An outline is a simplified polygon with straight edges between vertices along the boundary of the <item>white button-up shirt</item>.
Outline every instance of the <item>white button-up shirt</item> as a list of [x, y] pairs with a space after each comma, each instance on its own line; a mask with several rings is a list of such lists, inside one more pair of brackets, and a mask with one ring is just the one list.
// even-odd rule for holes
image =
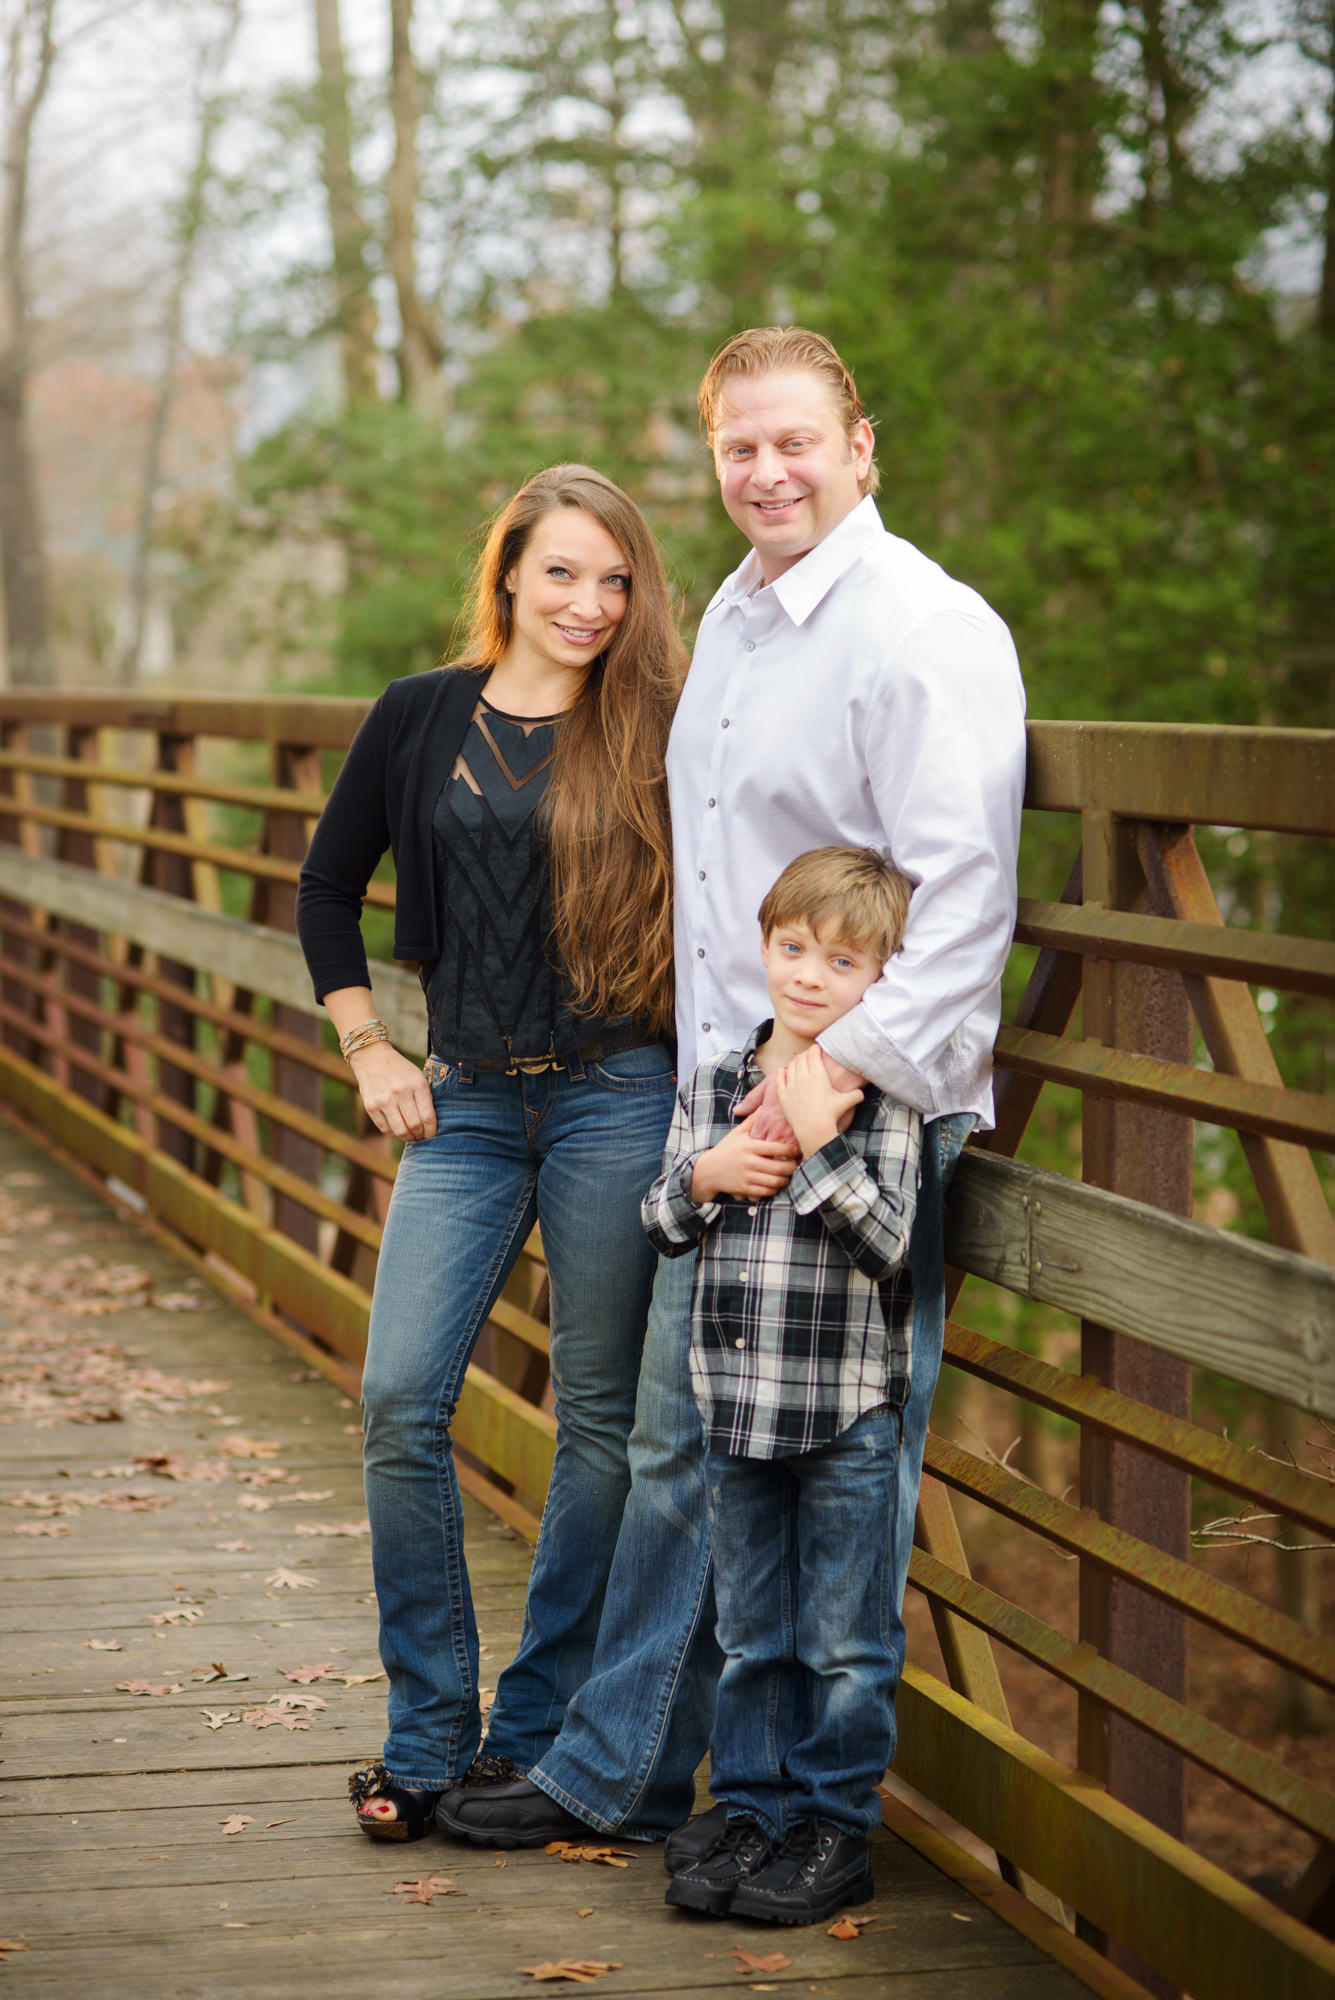
[[824, 540], [768, 587], [754, 550], [725, 582], [704, 614], [666, 760], [674, 838], [679, 1071], [688, 1078], [698, 1061], [739, 1047], [769, 1009], [756, 917], [763, 896], [787, 863], [813, 846], [867, 845], [890, 857], [914, 884], [904, 944], [859, 1005], [819, 1038], [830, 1055], [930, 1119], [966, 1110], [991, 1123], [991, 1053], [1000, 1014], [1000, 980], [1016, 920], [1016, 867], [1025, 766], [1024, 695], [1014, 646], [1005, 624], [977, 594], [885, 528], [868, 496]]

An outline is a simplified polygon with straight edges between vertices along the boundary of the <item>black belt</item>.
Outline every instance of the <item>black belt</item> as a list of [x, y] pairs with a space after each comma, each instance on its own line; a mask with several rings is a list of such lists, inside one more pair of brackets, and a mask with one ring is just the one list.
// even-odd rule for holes
[[556, 1052], [554, 1046], [541, 1056], [525, 1057], [512, 1054], [503, 1057], [483, 1058], [439, 1057], [465, 1072], [497, 1072], [509, 1075], [536, 1075], [551, 1070], [564, 1070], [577, 1060], [579, 1067], [644, 1046], [649, 1046], [642, 1031], [629, 1023], [606, 1030], [598, 1039], [563, 1057]]

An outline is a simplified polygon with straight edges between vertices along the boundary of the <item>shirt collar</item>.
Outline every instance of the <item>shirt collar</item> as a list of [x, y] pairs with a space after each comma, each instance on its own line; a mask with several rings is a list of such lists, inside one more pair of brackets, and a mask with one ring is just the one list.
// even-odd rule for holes
[[741, 1050], [741, 1074], [745, 1076], [755, 1067], [757, 1052], [769, 1039], [773, 1030], [774, 1023], [772, 1018], [767, 1018], [756, 1027], [748, 1037]]
[[[872, 496], [867, 495], [830, 533], [768, 588], [792, 623], [801, 626], [840, 579], [875, 541], [887, 535]], [[724, 585], [719, 597], [731, 606], [765, 589], [760, 559], [754, 548]]]

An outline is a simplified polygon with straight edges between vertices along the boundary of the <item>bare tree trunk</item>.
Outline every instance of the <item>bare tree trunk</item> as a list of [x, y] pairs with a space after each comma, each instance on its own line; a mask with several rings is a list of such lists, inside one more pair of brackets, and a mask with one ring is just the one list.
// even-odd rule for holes
[[1335, 0], [1328, 0], [1325, 12], [1326, 43], [1325, 56], [1330, 84], [1326, 169], [1323, 262], [1318, 311], [1318, 328], [1324, 343], [1335, 343]]
[[27, 382], [30, 366], [24, 238], [33, 125], [48, 86], [54, 59], [54, 0], [23, 0], [9, 34], [3, 198], [0, 202], [0, 555], [8, 673], [14, 684], [44, 684], [51, 678], [45, 548], [27, 412]]
[[242, 0], [231, 0], [218, 38], [200, 50], [196, 98], [200, 114], [196, 155], [181, 207], [177, 257], [167, 309], [163, 364], [149, 429], [141, 483], [139, 514], [131, 568], [129, 631], [119, 659], [119, 679], [123, 685], [133, 685], [140, 672], [148, 604], [154, 511], [162, 477], [162, 462], [182, 343], [184, 306], [204, 217], [205, 194], [212, 171], [212, 149], [224, 108], [219, 83], [240, 24]]
[[1099, 0], [1047, 0], [1042, 9], [1046, 75], [1043, 146], [1042, 217], [1047, 237], [1048, 297], [1050, 310], [1059, 310], [1067, 274], [1075, 258], [1079, 235], [1091, 218], [1099, 178], [1098, 129], [1095, 69], [1099, 32]]
[[437, 326], [424, 306], [417, 285], [415, 230], [419, 188], [416, 142], [421, 109], [421, 94], [411, 46], [413, 0], [391, 0], [391, 48], [390, 95], [395, 135], [395, 152], [389, 179], [389, 259], [396, 290], [401, 330], [398, 357], [401, 394], [431, 420], [439, 421], [444, 416], [445, 398], [441, 367], [445, 355]]
[[370, 237], [352, 168], [350, 116], [338, 0], [314, 0], [319, 78], [317, 111], [322, 141], [323, 171], [332, 237], [337, 326], [339, 332], [344, 391], [350, 403], [377, 395], [376, 339], [377, 319], [370, 278]]

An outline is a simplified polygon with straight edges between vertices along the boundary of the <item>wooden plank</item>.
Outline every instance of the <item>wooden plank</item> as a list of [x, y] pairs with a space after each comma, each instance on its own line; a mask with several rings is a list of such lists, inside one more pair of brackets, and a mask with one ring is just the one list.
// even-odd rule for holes
[[1088, 1919], [1199, 2000], [1239, 2000], [1240, 1995], [1283, 1994], [1285, 2000], [1328, 2000], [1335, 1973], [1335, 1948], [1266, 1900], [1123, 1806], [1083, 1774], [1059, 1762], [975, 1708], [943, 1683], [911, 1666], [905, 1668], [899, 1696], [900, 1732], [894, 1771], [989, 1844], [1004, 1842], [1015, 1859]]
[[1075, 1087], [1089, 1095], [1145, 1105], [1306, 1146], [1335, 1147], [1335, 1105], [1314, 1093], [1272, 1088], [1222, 1073], [1133, 1053], [1092, 1040], [1081, 1041], [1002, 1026], [995, 1042], [995, 1060], [1000, 1067]]
[[1335, 732], [1328, 730], [1272, 729], [1181, 724], [1057, 722], [1029, 722], [1026, 807], [1076, 813], [1091, 808], [1137, 819], [1267, 829], [1280, 832], [1321, 835], [1335, 834]]
[[[117, 936], [322, 1018], [297, 940], [256, 926], [136, 883], [111, 881], [69, 864], [0, 848], [0, 894]], [[425, 1055], [425, 1014], [419, 980], [401, 967], [378, 963], [372, 972], [378, 1008], [397, 1046], [411, 1054]]]
[[1050, 949], [1257, 983], [1327, 997], [1335, 992], [1335, 945], [1316, 939], [1268, 934], [1214, 924], [1135, 913], [1088, 903], [1079, 906], [1020, 898], [1014, 941]]
[[946, 1248], [949, 1261], [1019, 1294], [1090, 1319], [1321, 1415], [1335, 1416], [1335, 1274], [1323, 1264], [1055, 1176], [969, 1147], [960, 1161], [947, 1203]]

